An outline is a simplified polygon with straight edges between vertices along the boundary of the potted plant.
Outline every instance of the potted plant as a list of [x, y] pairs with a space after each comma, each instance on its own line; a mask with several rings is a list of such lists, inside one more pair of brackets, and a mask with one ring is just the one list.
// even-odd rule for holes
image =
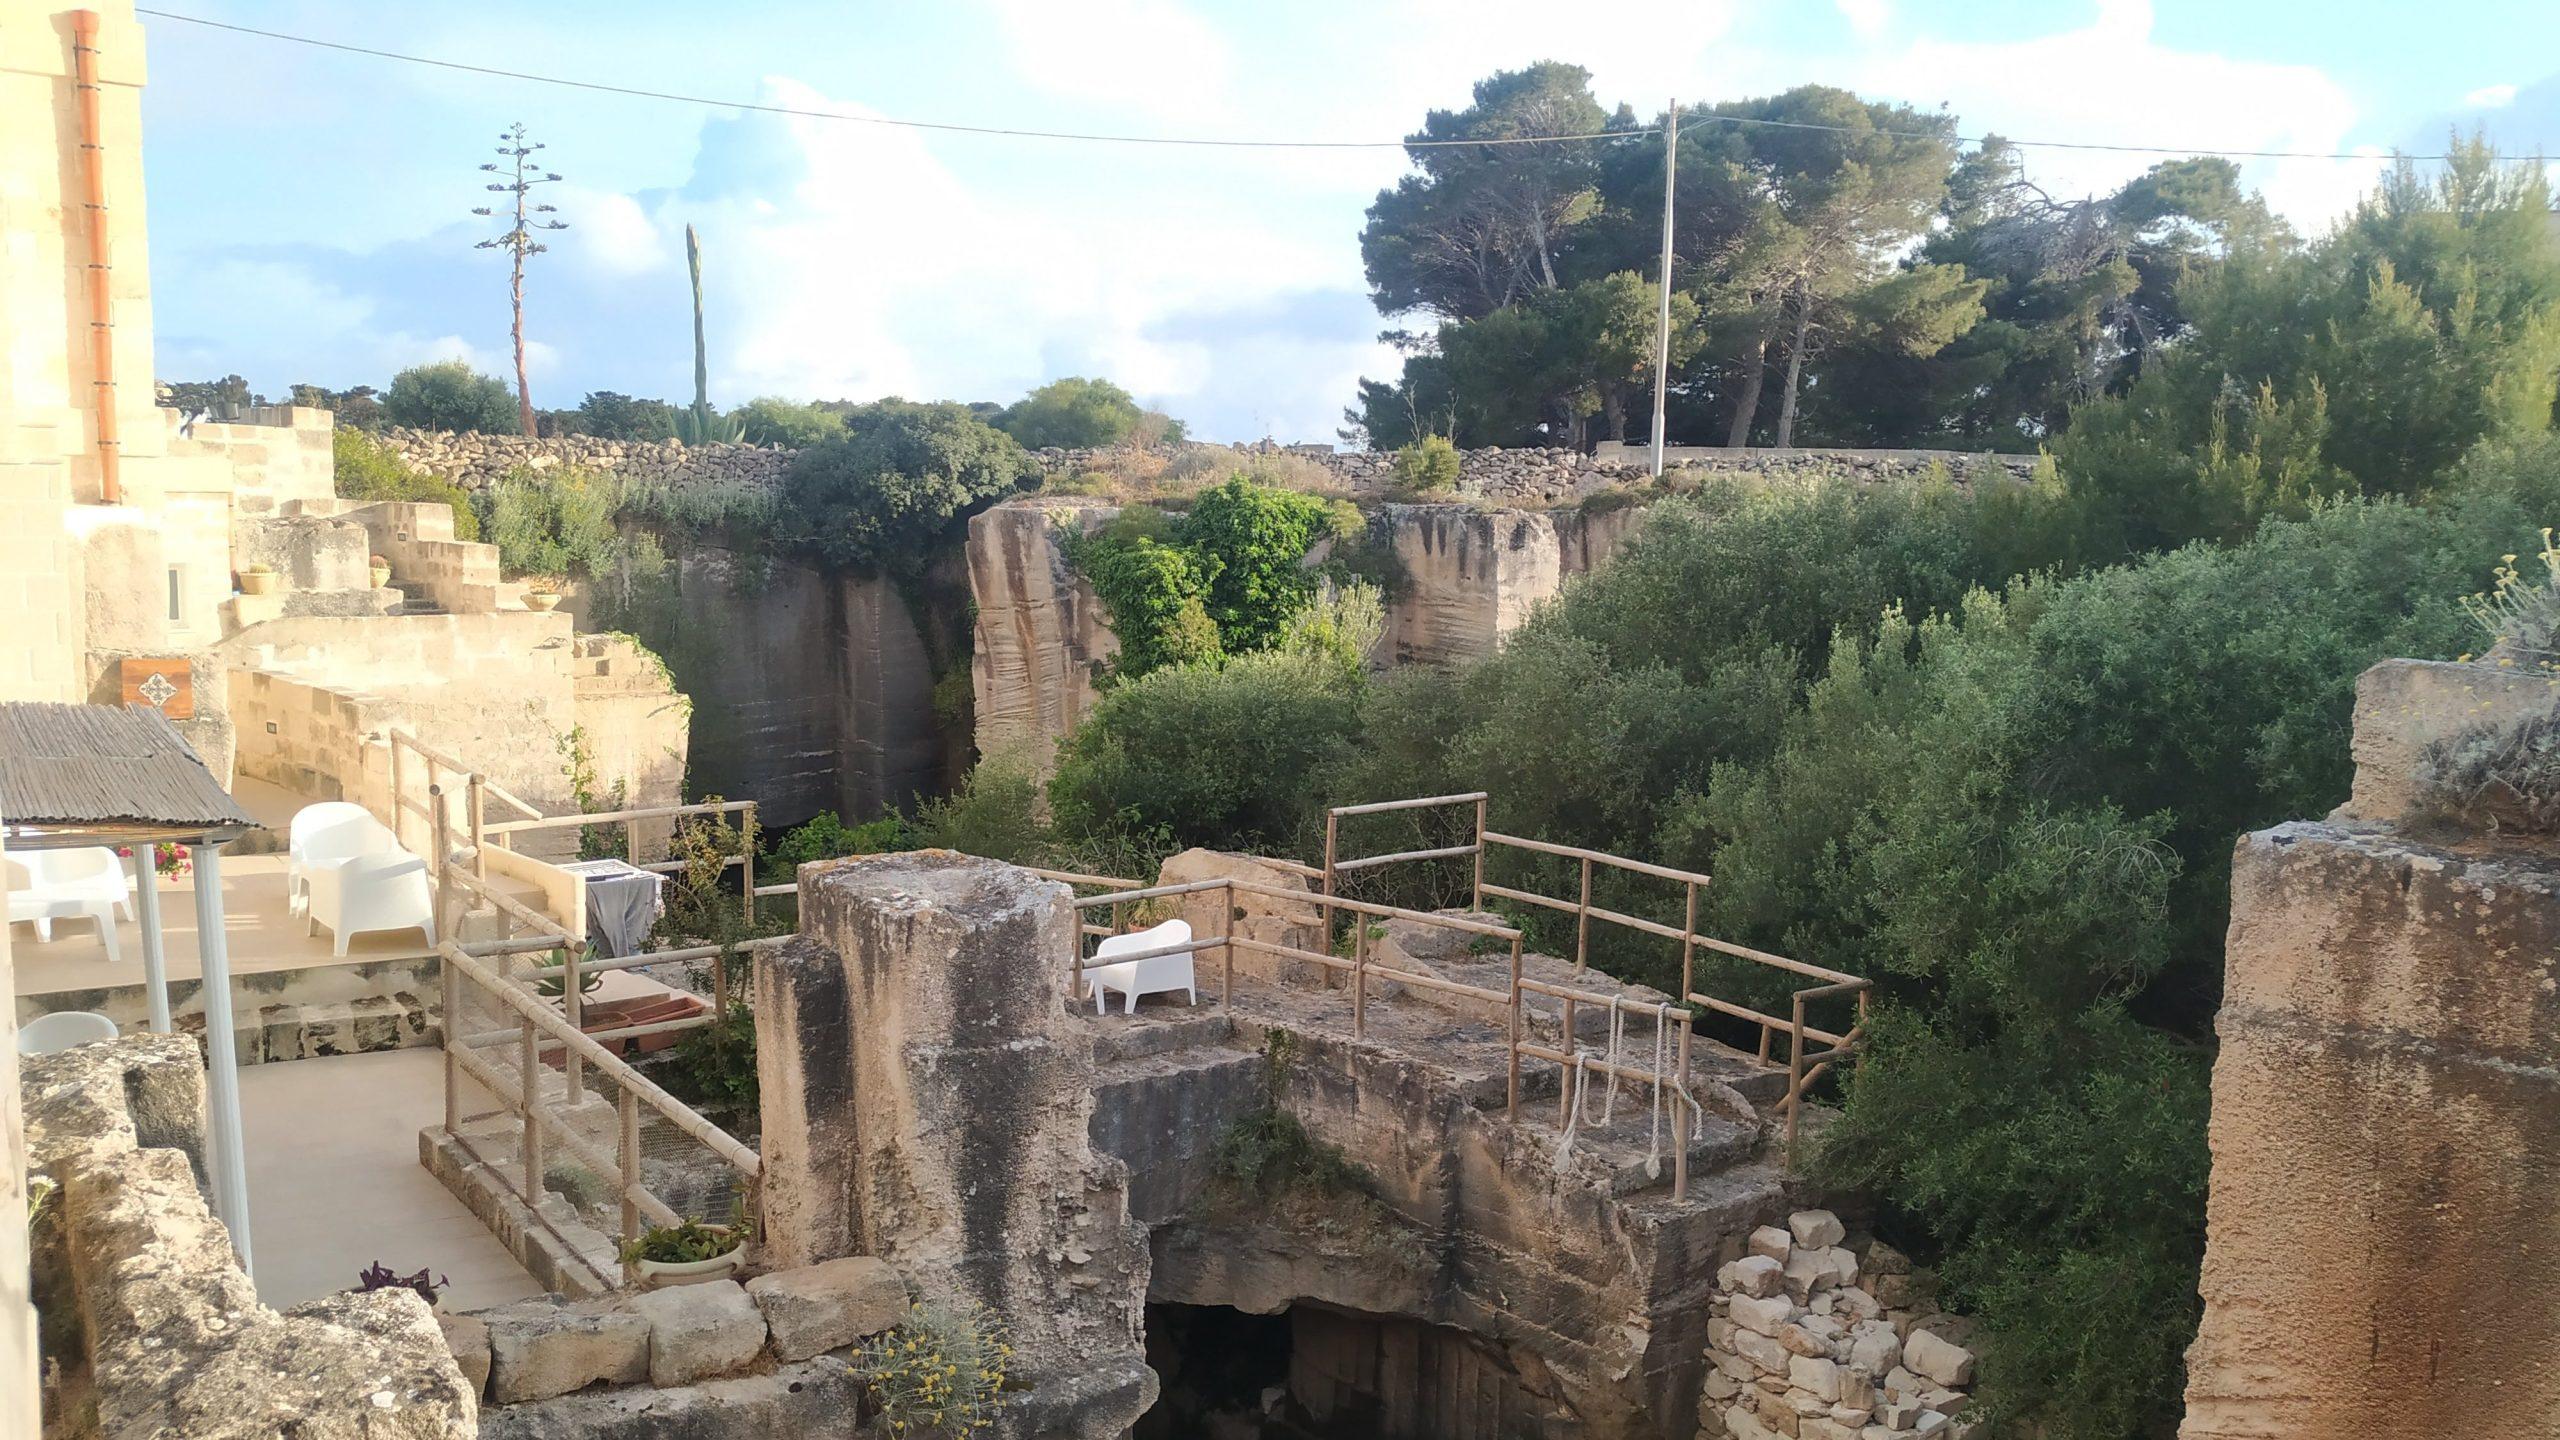
[[280, 581], [280, 575], [272, 566], [264, 562], [253, 562], [239, 572], [238, 579], [240, 592], [245, 595], [260, 596], [274, 593]]
[[386, 557], [380, 554], [371, 554], [369, 558], [369, 573], [372, 586], [377, 589], [387, 587], [391, 576], [391, 567]]
[[524, 600], [528, 609], [539, 612], [547, 612], [556, 608], [561, 601], [564, 581], [560, 576], [537, 575], [526, 578]]
[[746, 1244], [752, 1239], [752, 1228], [741, 1215], [727, 1225], [717, 1225], [689, 1219], [676, 1226], [653, 1226], [621, 1248], [621, 1259], [636, 1270], [644, 1287], [657, 1289], [724, 1279], [743, 1265]]

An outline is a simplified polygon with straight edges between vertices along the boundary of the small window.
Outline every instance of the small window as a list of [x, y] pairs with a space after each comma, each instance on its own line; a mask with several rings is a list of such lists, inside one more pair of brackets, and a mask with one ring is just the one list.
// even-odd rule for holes
[[174, 624], [182, 624], [186, 619], [184, 601], [184, 567], [172, 566], [168, 568], [168, 620]]

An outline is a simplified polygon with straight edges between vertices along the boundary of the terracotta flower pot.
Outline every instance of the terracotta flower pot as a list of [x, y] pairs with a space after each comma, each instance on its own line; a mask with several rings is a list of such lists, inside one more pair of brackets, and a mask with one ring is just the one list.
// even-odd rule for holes
[[554, 610], [563, 598], [558, 593], [529, 591], [524, 594], [524, 602], [529, 611], [546, 612]]
[[391, 575], [390, 567], [386, 565], [369, 566], [369, 574], [373, 588], [385, 588], [389, 583]]

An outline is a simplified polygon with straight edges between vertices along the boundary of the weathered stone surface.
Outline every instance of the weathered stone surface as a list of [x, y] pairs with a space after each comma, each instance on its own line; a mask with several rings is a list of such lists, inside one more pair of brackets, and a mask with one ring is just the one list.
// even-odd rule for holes
[[1066, 959], [1074, 950], [1077, 921], [1065, 887], [995, 862], [929, 850], [804, 868], [800, 877], [802, 938], [763, 957], [757, 975], [768, 1259], [785, 1267], [868, 1253], [896, 1267], [922, 1295], [952, 1306], [982, 1305], [1009, 1322], [1017, 1373], [1034, 1393], [1087, 1397], [1036, 1406], [1067, 1434], [1117, 1435], [1137, 1417], [1114, 1408], [1152, 1397], [1140, 1345], [1150, 1260], [1142, 1230], [1128, 1215], [1124, 1167], [1092, 1150], [1093, 1031], [1068, 1013]]
[[260, 1305], [221, 1224], [210, 1216], [187, 1152], [151, 1141], [200, 1144], [202, 1073], [192, 1042], [183, 1037], [144, 1035], [28, 1061], [22, 1068], [30, 1158], [62, 1186], [35, 1266], [38, 1302], [54, 1313], [75, 1313], [84, 1332], [98, 1434], [113, 1440], [169, 1435], [235, 1440], [290, 1434], [322, 1440], [463, 1440], [472, 1434], [477, 1406], [422, 1299], [409, 1290], [330, 1296], [282, 1314]]
[[475, 1315], [449, 1313], [439, 1310], [435, 1317], [447, 1346], [472, 1393], [478, 1395], [485, 1393], [491, 1367], [490, 1343], [486, 1324]]
[[1861, 1367], [1872, 1375], [1882, 1377], [1901, 1366], [1902, 1343], [1890, 1326], [1878, 1321], [1857, 1323], [1851, 1330], [1849, 1363]]
[[630, 1307], [648, 1323], [648, 1374], [651, 1384], [669, 1389], [736, 1372], [751, 1365], [764, 1348], [767, 1330], [761, 1312], [743, 1288], [732, 1280], [662, 1288], [632, 1296]]
[[1796, 1309], [1784, 1296], [1757, 1297], [1738, 1295], [1733, 1300], [1731, 1318], [1737, 1326], [1773, 1338], [1788, 1324]]
[[479, 1440], [794, 1440], [853, 1435], [862, 1383], [847, 1367], [831, 1358], [780, 1366], [775, 1372], [714, 1380], [670, 1391], [643, 1386], [582, 1392], [533, 1403], [488, 1407], [481, 1416]]
[[1783, 1268], [1780, 1262], [1761, 1255], [1753, 1255], [1732, 1263], [1733, 1289], [1742, 1296], [1766, 1298], [1776, 1292], [1782, 1284]]
[[905, 1283], [893, 1268], [873, 1257], [856, 1255], [757, 1276], [746, 1283], [745, 1290], [761, 1311], [775, 1359], [787, 1363], [800, 1361], [884, 1331], [903, 1320], [909, 1303]]
[[1903, 1358], [1904, 1365], [1913, 1372], [1940, 1387], [1952, 1387], [1971, 1383], [1976, 1358], [1970, 1351], [1926, 1330], [1915, 1330], [1906, 1343]]
[[610, 1302], [563, 1302], [554, 1297], [541, 1297], [476, 1313], [488, 1330], [491, 1353], [490, 1399], [503, 1406], [569, 1394], [597, 1383], [634, 1384], [649, 1378], [651, 1325], [646, 1317]]
[[2357, 680], [2352, 749], [2357, 768], [2350, 799], [2330, 815], [2330, 820], [2391, 823], [2424, 819], [2450, 799], [2430, 783], [2442, 752], [2470, 736], [2494, 733], [2529, 718], [2545, 715], [2560, 703], [2560, 678], [2539, 671], [2491, 664], [2391, 659], [2370, 667]]
[[[1320, 909], [1311, 901], [1237, 892], [1232, 897], [1232, 909], [1225, 918], [1219, 914], [1229, 898], [1218, 891], [1180, 897], [1177, 908], [1196, 938], [1227, 935], [1324, 954]], [[1176, 885], [1216, 879], [1234, 879], [1299, 895], [1312, 893], [1307, 879], [1258, 857], [1194, 848], [1169, 857], [1161, 864], [1156, 884]], [[1216, 989], [1222, 965], [1232, 962], [1236, 974], [1318, 989], [1334, 983], [1333, 972], [1314, 962], [1275, 957], [1239, 948], [1229, 958], [1224, 949], [1199, 951], [1194, 960], [1204, 993]]]
[[2375, 1416], [2422, 1416], [2430, 1433], [2489, 1436], [2544, 1431], [2560, 1410], [2560, 1364], [2514, 1365], [2512, 1357], [2560, 1355], [2560, 1310], [2525, 1256], [2560, 1226], [2560, 869], [2542, 854], [2466, 855], [2420, 846], [2383, 832], [2298, 822], [2243, 837], [2237, 845], [2210, 1140], [2213, 1157], [2201, 1330], [2189, 1354], [2185, 1440], [2287, 1435], [2314, 1440], [2365, 1433]]
[[1790, 1385], [1811, 1395], [1827, 1404], [1837, 1403], [1841, 1397], [1840, 1369], [1831, 1360], [1799, 1354], [1790, 1361], [1788, 1375]]
[[1770, 1226], [1763, 1226], [1754, 1230], [1748, 1239], [1749, 1253], [1773, 1259], [1783, 1265], [1792, 1256], [1793, 1242], [1791, 1234], [1786, 1230]]
[[1826, 1249], [1842, 1244], [1846, 1237], [1845, 1226], [1832, 1211], [1825, 1210], [1810, 1210], [1790, 1214], [1788, 1226], [1794, 1246], [1812, 1249]]

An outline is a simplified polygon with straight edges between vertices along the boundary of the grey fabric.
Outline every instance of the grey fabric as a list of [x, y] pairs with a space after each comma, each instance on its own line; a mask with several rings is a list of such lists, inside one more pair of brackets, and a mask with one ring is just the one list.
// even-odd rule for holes
[[632, 866], [621, 860], [610, 859], [572, 863], [561, 868], [584, 878], [589, 936], [601, 954], [610, 959], [640, 953], [660, 908], [660, 889], [664, 877]]

